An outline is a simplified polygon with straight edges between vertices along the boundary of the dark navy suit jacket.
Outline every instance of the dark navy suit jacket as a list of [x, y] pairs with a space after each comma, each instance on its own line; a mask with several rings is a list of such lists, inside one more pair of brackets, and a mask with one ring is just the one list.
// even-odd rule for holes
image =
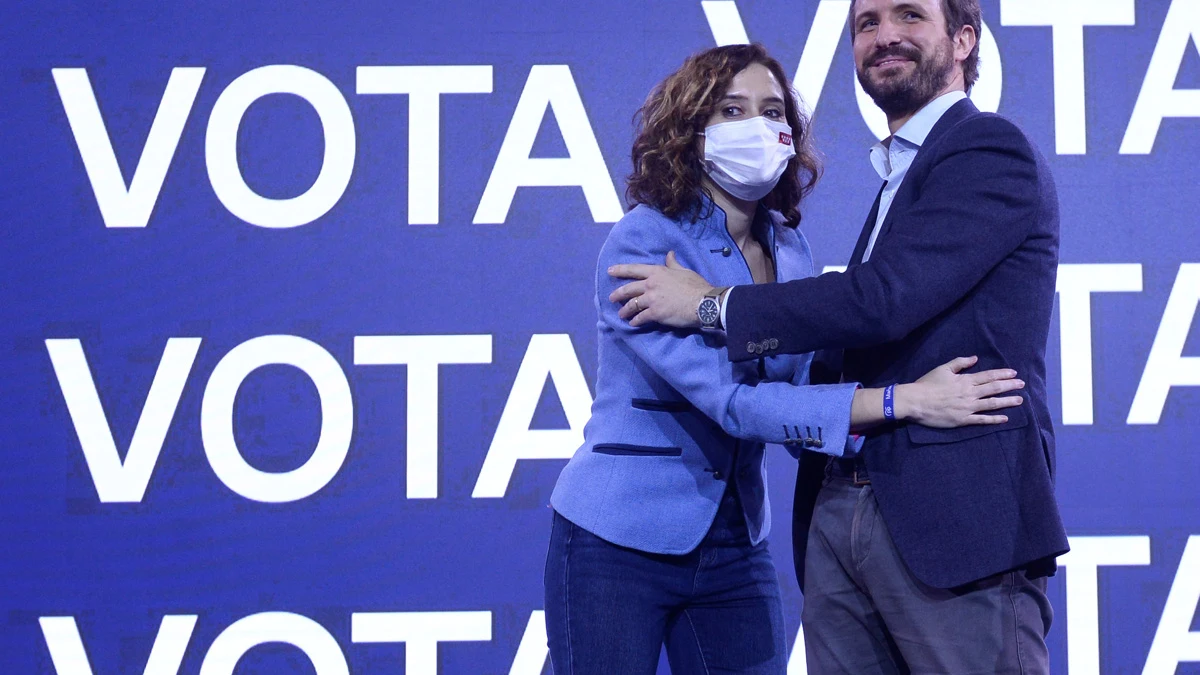
[[[878, 210], [877, 198], [847, 271], [778, 284], [736, 288], [725, 311], [732, 360], [755, 358], [746, 345], [777, 344], [781, 354], [840, 349], [844, 378], [870, 388], [911, 381], [957, 356], [979, 355], [978, 370], [1011, 366], [1026, 383], [1023, 406], [1006, 410], [1008, 423], [944, 430], [903, 423], [875, 428], [865, 439], [862, 450], [883, 519], [906, 564], [919, 580], [934, 587], [951, 588], [1008, 570], [1026, 567], [1052, 573], [1054, 557], [1069, 549], [1053, 493], [1054, 436], [1046, 399], [1044, 356], [1056, 283], [1059, 222], [1056, 188], [1044, 160], [1015, 124], [962, 100], [947, 111], [930, 132], [896, 194], [868, 262], [859, 264]], [[797, 483], [793, 531], [797, 572], [803, 586], [804, 549], [813, 505], [826, 458], [815, 454], [802, 460]], [[820, 358], [832, 378], [837, 372], [835, 351]]]

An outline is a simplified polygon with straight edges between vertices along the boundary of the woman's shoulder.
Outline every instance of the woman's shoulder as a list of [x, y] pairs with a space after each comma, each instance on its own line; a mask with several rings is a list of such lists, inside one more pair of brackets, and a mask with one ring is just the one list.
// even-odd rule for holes
[[664, 246], [676, 247], [695, 237], [689, 236], [687, 219], [670, 217], [653, 207], [643, 204], [638, 204], [622, 216], [610, 231], [604, 249], [623, 248], [632, 248], [638, 250], [655, 250]]
[[614, 231], [631, 234], [637, 232], [651, 233], [674, 234], [681, 230], [686, 221], [681, 218], [672, 218], [656, 208], [645, 204], [637, 204], [623, 215], [613, 227]]

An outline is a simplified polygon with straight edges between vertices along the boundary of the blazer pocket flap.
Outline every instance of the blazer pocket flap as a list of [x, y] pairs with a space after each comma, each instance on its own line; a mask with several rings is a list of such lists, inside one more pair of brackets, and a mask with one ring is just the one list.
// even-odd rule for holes
[[910, 422], [906, 427], [911, 443], [915, 445], [952, 443], [980, 437], [996, 432], [1024, 427], [1029, 423], [1025, 404], [1017, 407], [993, 411], [988, 414], [1002, 414], [1008, 416], [1008, 421], [1001, 424], [993, 424], [973, 425], [949, 429], [933, 428]]
[[663, 447], [616, 443], [601, 443], [593, 446], [592, 451], [600, 454], [617, 455], [648, 456], [682, 456], [682, 447]]
[[631, 404], [633, 408], [646, 411], [678, 413], [687, 412], [693, 409], [693, 405], [689, 402], [685, 400], [666, 400], [643, 398], [633, 398]]

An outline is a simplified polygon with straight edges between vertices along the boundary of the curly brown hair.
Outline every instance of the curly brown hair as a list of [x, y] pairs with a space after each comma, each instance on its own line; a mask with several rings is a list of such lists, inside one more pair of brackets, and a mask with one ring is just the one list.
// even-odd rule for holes
[[781, 65], [758, 43], [713, 48], [693, 55], [675, 72], [654, 88], [635, 116], [638, 133], [632, 148], [633, 171], [627, 181], [626, 199], [631, 208], [637, 204], [646, 204], [673, 218], [684, 216], [694, 220], [712, 212], [702, 213], [704, 202], [701, 192], [711, 200], [712, 194], [703, 183], [703, 158], [699, 151], [698, 136], [726, 93], [733, 78], [748, 66], [757, 63], [769, 69], [786, 93], [784, 97], [785, 119], [791, 128], [795, 154], [775, 187], [761, 202], [765, 207], [782, 212], [788, 226], [795, 227], [801, 220], [799, 202], [812, 190], [820, 174], [819, 159], [811, 145], [808, 117], [798, 108], [796, 95]]

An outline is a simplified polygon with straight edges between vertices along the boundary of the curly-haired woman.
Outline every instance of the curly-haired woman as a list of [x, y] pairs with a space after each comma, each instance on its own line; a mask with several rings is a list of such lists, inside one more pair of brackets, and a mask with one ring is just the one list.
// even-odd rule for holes
[[[631, 327], [607, 298], [618, 282], [605, 271], [614, 262], [658, 262], [673, 250], [680, 263], [722, 286], [787, 280], [813, 275], [812, 256], [798, 226], [800, 200], [813, 187], [819, 170], [806, 119], [780, 65], [758, 44], [710, 49], [692, 57], [654, 89], [642, 107], [627, 195], [633, 207], [613, 228], [598, 258], [596, 297], [599, 354], [595, 401], [583, 444], [560, 475], [551, 499], [555, 513], [545, 573], [545, 612], [553, 667], [558, 675], [654, 673], [663, 644], [674, 673], [785, 673], [786, 647], [779, 586], [766, 541], [771, 519], [765, 480], [764, 443], [782, 443], [794, 456], [805, 450], [841, 455], [854, 429], [884, 422], [884, 390], [860, 389], [855, 383], [809, 385], [810, 355], [764, 357], [755, 362], [730, 363], [721, 332], [664, 332]], [[1005, 417], [978, 412], [1021, 403], [1019, 395], [982, 400], [1023, 386], [1008, 369], [967, 376], [956, 374], [974, 360], [960, 359], [885, 394], [895, 417], [943, 427], [1004, 421]]]

